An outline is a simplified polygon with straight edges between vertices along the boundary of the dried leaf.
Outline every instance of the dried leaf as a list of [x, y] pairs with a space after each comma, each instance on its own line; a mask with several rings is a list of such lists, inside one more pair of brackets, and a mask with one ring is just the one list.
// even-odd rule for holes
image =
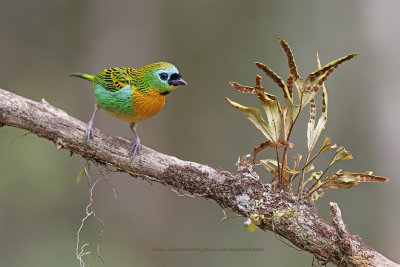
[[352, 154], [348, 151], [342, 146], [338, 148], [332, 160], [329, 165], [330, 168], [333, 164], [334, 164], [340, 161], [346, 160], [350, 160], [354, 158], [353, 157]]
[[289, 76], [286, 83], [287, 84], [287, 88], [289, 93], [290, 98], [292, 101], [293, 103], [293, 80], [294, 80], [292, 76], [289, 75]]
[[326, 191], [321, 191], [319, 194], [318, 191], [315, 191], [311, 196], [311, 200], [313, 201], [317, 201], [319, 199], [324, 195]]
[[280, 38], [278, 38], [279, 41], [287, 56], [290, 73], [294, 80], [295, 81], [300, 78], [300, 77], [297, 70], [297, 66], [295, 62], [294, 57], [289, 45], [288, 44], [284, 39]]
[[263, 159], [265, 160], [260, 160], [260, 163], [270, 172], [274, 174], [277, 174], [278, 170], [278, 165], [276, 160], [274, 159]]
[[244, 93], [255, 94], [255, 90], [254, 87], [246, 86], [243, 85], [239, 83], [235, 82], [230, 81], [232, 82], [228, 83], [237, 90]]
[[233, 101], [232, 101], [228, 98], [225, 99], [233, 106], [240, 110], [244, 115], [244, 116], [252, 122], [256, 128], [260, 130], [269, 141], [275, 142], [274, 138], [273, 137], [270, 132], [270, 128], [267, 122], [261, 117], [261, 113], [259, 109], [252, 107], [247, 107]]
[[318, 153], [319, 154], [326, 152], [337, 147], [337, 145], [336, 144], [332, 144], [332, 142], [330, 138], [329, 137], [325, 137], [325, 139]]
[[314, 98], [318, 92], [318, 87], [316, 90], [313, 88], [306, 90], [301, 90], [299, 93], [301, 99], [301, 103], [302, 107], [306, 106], [310, 101], [314, 99]]
[[302, 187], [304, 188], [307, 183], [313, 180], [316, 181], [318, 181], [322, 175], [324, 173], [321, 171], [316, 171], [318, 172], [313, 172], [307, 180], [303, 183]]
[[[282, 79], [281, 77], [280, 77], [271, 70], [268, 66], [263, 64], [259, 62], [254, 63], [270, 78], [282, 89], [284, 95], [284, 99], [288, 109], [285, 119], [285, 135], [287, 135], [293, 123], [299, 112], [300, 106], [293, 103], [293, 91], [292, 93], [293, 81], [294, 79], [291, 75], [288, 79], [288, 82], [290, 82], [290, 89], [286, 85]], [[297, 72], [297, 68], [296, 66], [296, 70]]]
[[307, 173], [315, 169], [315, 166], [312, 164], [309, 165], [305, 168], [304, 173]]
[[[278, 165], [277, 160], [273, 159], [265, 159], [263, 160], [259, 160], [260, 163], [266, 168], [268, 172], [272, 173], [275, 177], [280, 177], [282, 180], [282, 182], [288, 185], [289, 183], [289, 181], [285, 175], [281, 176], [278, 170]], [[283, 164], [279, 164], [280, 169], [282, 165]]]
[[350, 188], [359, 184], [363, 182], [387, 182], [389, 179], [385, 177], [377, 176], [373, 175], [372, 172], [359, 173], [343, 172], [339, 171], [335, 173], [331, 173], [328, 177], [319, 187], [324, 189], [325, 191], [329, 188], [342, 189], [346, 188]]
[[280, 106], [278, 100], [274, 96], [267, 94], [261, 94], [259, 87], [257, 93], [266, 113], [268, 120], [268, 124], [261, 116], [260, 110], [254, 107], [247, 107], [233, 101], [228, 98], [225, 99], [233, 106], [237, 108], [263, 133], [266, 138], [276, 144], [279, 138], [280, 132], [281, 117], [281, 113]]
[[289, 92], [288, 88], [284, 82], [281, 77], [280, 77], [275, 73], [266, 65], [263, 65], [265, 64], [259, 62], [255, 62], [256, 66], [259, 68], [270, 78], [282, 89], [285, 98], [292, 99], [290, 96], [290, 92]]
[[314, 100], [313, 98], [310, 102], [310, 118], [308, 123], [307, 134], [307, 142], [308, 150], [311, 151], [315, 146], [322, 131], [325, 127], [325, 125], [327, 121], [327, 114], [328, 108], [327, 110], [328, 96], [326, 90], [326, 89], [323, 85], [322, 91], [323, 89], [322, 96], [322, 111], [316, 127], [314, 127], [315, 125], [316, 113], [316, 105]]
[[286, 103], [288, 108], [287, 113], [285, 117], [285, 136], [288, 136], [290, 130], [292, 126], [300, 111], [300, 105], [296, 105], [294, 104], [290, 101], [286, 101]]
[[[286, 41], [281, 38], [278, 38], [279, 41], [282, 47], [283, 48], [288, 59], [288, 63], [290, 75], [291, 79], [287, 82], [294, 83], [298, 92], [299, 100], [301, 101], [303, 97], [304, 87], [303, 79], [300, 76], [298, 72], [296, 63], [295, 62], [293, 54], [290, 47], [287, 43]], [[290, 93], [292, 103], [293, 105], [293, 93], [291, 92]], [[292, 87], [293, 85], [291, 83], [291, 90], [289, 90], [292, 91]], [[295, 118], [297, 115], [293, 117]]]
[[333, 68], [337, 68], [340, 64], [353, 58], [358, 55], [357, 53], [353, 53], [336, 60], [333, 61], [329, 63], [315, 71], [309, 74], [306, 80], [306, 84], [307, 84], [314, 81], [314, 80], [322, 75], [326, 74], [329, 70]]
[[280, 136], [281, 126], [281, 122], [282, 114], [281, 107], [278, 100], [274, 95], [265, 93], [264, 88], [257, 86], [255, 88], [260, 103], [263, 107], [267, 117], [268, 123], [268, 131], [273, 139], [272, 141], [276, 144]]
[[255, 163], [257, 154], [263, 150], [268, 147], [276, 147], [274, 146], [283, 147], [294, 148], [294, 144], [290, 142], [286, 141], [282, 139], [278, 139], [276, 146], [273, 142], [269, 141], [262, 142], [259, 146], [254, 148], [253, 155], [253, 163]]
[[284, 171], [289, 173], [292, 174], [298, 174], [301, 172], [296, 170], [297, 169], [292, 169], [284, 168]]
[[[325, 88], [324, 85], [324, 83], [333, 71], [336, 68], [331, 68], [324, 74], [318, 78], [318, 79], [311, 88], [312, 89], [309, 89], [310, 92], [314, 92], [317, 93], [319, 89], [319, 87], [323, 87], [322, 88], [326, 90]], [[325, 94], [326, 94], [326, 92], [325, 90]]]
[[340, 189], [345, 189], [353, 187], [363, 182], [387, 182], [389, 179], [385, 177], [377, 176], [373, 175], [371, 170], [364, 173], [360, 173], [342, 172], [340, 170], [335, 173], [331, 173], [328, 177], [323, 183], [319, 183], [310, 193], [313, 201], [317, 200], [322, 197], [329, 188]]
[[299, 165], [302, 158], [302, 155], [298, 154], [295, 158], [294, 156], [295, 161], [294, 165], [294, 169], [297, 169]]
[[307, 145], [308, 151], [311, 151], [312, 149], [315, 144], [313, 136], [314, 134], [314, 130], [316, 115], [316, 104], [314, 99], [311, 99], [310, 104], [310, 113], [307, 130]]

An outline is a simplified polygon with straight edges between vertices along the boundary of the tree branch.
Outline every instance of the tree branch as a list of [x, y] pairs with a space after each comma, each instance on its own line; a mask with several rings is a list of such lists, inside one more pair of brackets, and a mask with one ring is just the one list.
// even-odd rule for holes
[[[94, 137], [87, 146], [85, 142], [85, 132], [86, 124], [70, 116], [65, 112], [49, 104], [44, 100], [37, 102], [27, 99], [4, 90], [0, 89], [0, 127], [5, 125], [24, 129], [54, 142], [58, 149], [66, 149], [96, 163], [101, 164], [120, 172], [125, 172], [133, 176], [159, 182], [175, 190], [183, 190], [195, 195], [215, 200], [222, 208], [227, 208], [240, 215], [248, 218], [253, 214], [261, 214], [268, 218], [260, 221], [258, 226], [265, 231], [272, 231], [288, 240], [301, 249], [307, 251], [323, 262], [330, 262], [340, 266], [400, 266], [384, 257], [373, 249], [363, 243], [360, 237], [349, 233], [336, 203], [331, 203], [331, 212], [334, 227], [319, 218], [312, 202], [306, 199], [300, 199], [292, 194], [285, 192], [273, 192], [271, 184], [263, 184], [252, 170], [252, 166], [244, 159], [239, 164], [239, 172], [235, 174], [197, 163], [181, 160], [175, 157], [163, 154], [143, 146], [139, 155], [132, 160], [128, 152], [131, 144], [130, 140], [108, 134], [98, 129], [94, 129]], [[295, 209], [294, 215], [282, 216], [273, 216], [279, 213]]]

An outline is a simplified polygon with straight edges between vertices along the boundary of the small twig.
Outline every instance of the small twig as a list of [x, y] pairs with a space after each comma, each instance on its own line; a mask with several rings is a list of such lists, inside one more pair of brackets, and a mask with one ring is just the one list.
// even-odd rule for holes
[[28, 133], [25, 133], [21, 135], [16, 137], [11, 141], [9, 145], [15, 144], [14, 143], [15, 141], [32, 133], [30, 132], [26, 132]]
[[[311, 150], [310, 150], [307, 155], [306, 162], [305, 166], [300, 170], [301, 172], [301, 177], [300, 182], [298, 188], [297, 194], [301, 194], [303, 191], [304, 187], [303, 182], [304, 184], [305, 170], [306, 166], [308, 166], [318, 155], [318, 153], [315, 157], [314, 156], [310, 162], [309, 159], [311, 154]], [[293, 179], [296, 177], [295, 175]]]
[[[277, 164], [277, 168], [278, 178], [279, 184], [282, 184], [283, 178], [283, 171], [284, 167], [283, 165], [281, 169], [280, 167], [279, 152], [278, 147], [279, 146], [275, 145], [276, 156]], [[282, 168], [282, 173], [281, 171]]]
[[105, 181], [107, 185], [111, 187], [113, 191], [114, 195], [114, 198], [117, 199], [118, 199], [117, 196], [117, 190], [116, 188], [108, 178], [106, 174], [99, 168], [100, 172], [104, 178]]
[[[311, 194], [317, 190], [318, 190], [318, 187], [314, 188], [326, 173], [330, 168], [338, 162], [339, 161], [334, 162], [333, 164], [329, 164], [327, 168], [323, 171], [321, 175], [316, 181], [308, 190], [308, 197], [312, 195]], [[336, 154], [338, 154], [340, 151], [339, 150], [337, 151], [336, 152], [332, 158], [335, 158]]]
[[222, 208], [223, 216], [224, 214], [223, 218], [220, 219], [221, 222], [227, 219], [228, 219], [226, 211], [223, 209]]
[[[293, 130], [294, 126], [294, 125], [299, 117], [302, 110], [302, 95], [300, 98], [299, 105], [299, 109], [295, 119], [293, 121], [291, 125], [287, 136], [285, 141], [289, 142], [290, 140], [291, 134]], [[287, 157], [287, 147], [284, 147], [283, 158]], [[285, 166], [283, 166], [283, 169], [287, 167]]]
[[92, 216], [101, 223], [102, 227], [100, 231], [99, 238], [97, 244], [97, 254], [100, 259], [104, 264], [104, 260], [100, 252], [100, 247], [101, 241], [105, 227], [103, 221], [98, 217], [93, 208], [94, 204], [93, 192], [95, 185], [102, 179], [97, 179], [93, 184], [91, 181], [91, 177], [85, 165], [84, 170], [88, 185], [89, 197], [89, 202], [87, 205], [85, 210], [86, 214], [84, 218], [82, 219], [81, 224], [78, 230], [77, 235], [76, 255], [81, 267], [85, 267], [85, 263], [82, 257], [92, 254], [90, 251], [84, 253], [84, 248], [90, 244], [86, 243], [79, 249], [80, 237], [80, 233], [87, 219]]
[[90, 245], [87, 243], [83, 244], [81, 248], [79, 247], [80, 239], [80, 233], [86, 220], [92, 215], [92, 212], [89, 212], [88, 209], [90, 205], [89, 203], [86, 208], [86, 216], [82, 219], [81, 224], [77, 232], [76, 252], [76, 256], [79, 262], [81, 267], [85, 267], [85, 263], [83, 259], [84, 256], [88, 256], [92, 253], [90, 251], [86, 252], [84, 252], [84, 248]]
[[89, 188], [89, 194], [90, 202], [89, 204], [91, 213], [98, 222], [102, 225], [99, 236], [97, 244], [97, 254], [100, 260], [104, 263], [104, 260], [101, 254], [100, 249], [101, 242], [103, 234], [105, 227], [104, 223], [97, 215], [94, 210], [94, 205], [93, 190], [95, 186], [100, 179], [97, 179], [92, 185], [90, 175], [86, 167], [85, 169], [85, 173], [87, 180]]
[[178, 197], [188, 197], [192, 198], [203, 197], [207, 194], [195, 194], [181, 193], [176, 189], [172, 188], [174, 187], [169, 187], [170, 190], [176, 193]]

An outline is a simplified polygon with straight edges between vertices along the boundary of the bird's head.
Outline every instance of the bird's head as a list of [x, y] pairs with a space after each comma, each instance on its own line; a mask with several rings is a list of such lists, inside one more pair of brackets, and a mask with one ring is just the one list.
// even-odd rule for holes
[[187, 83], [182, 79], [178, 70], [175, 66], [169, 63], [165, 62], [154, 63], [143, 67], [145, 79], [148, 81], [148, 85], [153, 88], [159, 90], [161, 94], [165, 95], [176, 88], [179, 85], [187, 85]]

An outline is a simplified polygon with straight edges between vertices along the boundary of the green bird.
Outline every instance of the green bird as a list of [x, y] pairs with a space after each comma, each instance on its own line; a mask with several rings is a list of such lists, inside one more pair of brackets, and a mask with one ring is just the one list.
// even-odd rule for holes
[[112, 116], [130, 123], [130, 128], [135, 136], [135, 140], [129, 152], [133, 152], [132, 157], [135, 157], [141, 146], [140, 139], [136, 131], [137, 123], [154, 115], [162, 109], [165, 103], [166, 96], [178, 86], [188, 84], [182, 79], [178, 70], [173, 64], [165, 62], [158, 62], [136, 69], [132, 68], [120, 67], [108, 68], [95, 75], [80, 73], [72, 73], [71, 76], [80, 77], [93, 82], [94, 94], [96, 102], [94, 111], [86, 128], [86, 144], [93, 135], [93, 122], [97, 111], [101, 108], [105, 110]]

